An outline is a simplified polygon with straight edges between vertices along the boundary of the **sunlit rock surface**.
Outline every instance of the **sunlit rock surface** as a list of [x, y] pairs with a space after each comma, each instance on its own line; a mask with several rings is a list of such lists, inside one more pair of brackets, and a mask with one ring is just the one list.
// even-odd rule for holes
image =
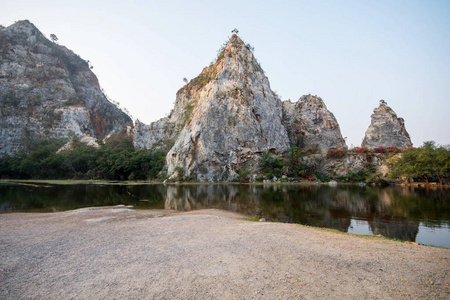
[[413, 146], [409, 135], [406, 130], [403, 118], [398, 118], [395, 112], [388, 106], [384, 104], [380, 104], [378, 108], [374, 109], [374, 112], [371, 117], [371, 123], [366, 132], [362, 145], [371, 149], [379, 147], [392, 147], [407, 148]]
[[132, 124], [131, 119], [123, 112], [107, 100], [99, 86], [98, 80], [91, 70], [88, 62], [66, 48], [50, 41], [31, 23], [27, 20], [18, 22], [8, 27], [0, 27], [0, 155], [14, 153], [28, 140], [32, 138], [56, 138], [67, 137], [70, 131], [81, 136], [85, 135], [94, 138], [103, 138], [112, 132], [119, 131]]
[[285, 101], [283, 103], [284, 124], [285, 124], [291, 145], [302, 147], [311, 147], [318, 146], [324, 152], [333, 147], [345, 147], [345, 141], [342, 136], [339, 125], [333, 114], [329, 111], [321, 98], [317, 96], [307, 95], [303, 95], [297, 102]]
[[168, 118], [148, 125], [139, 124], [135, 130], [135, 146], [150, 148], [161, 139], [173, 140], [173, 145], [166, 158], [167, 170], [169, 174], [180, 168], [184, 170], [184, 175], [202, 181], [221, 181], [235, 178], [240, 170], [252, 163], [258, 154], [267, 150], [282, 152], [288, 149], [290, 145], [287, 133], [282, 121], [282, 103], [276, 94], [271, 90], [269, 82], [262, 69], [247, 46], [237, 35], [233, 35], [228, 42], [214, 64], [204, 68], [200, 75], [193, 79], [177, 92], [175, 106]]
[[234, 179], [240, 170], [255, 170], [258, 156], [264, 151], [282, 153], [292, 146], [311, 145], [317, 145], [323, 152], [333, 146], [339, 147], [346, 145], [336, 120], [319, 97], [303, 96], [297, 103], [281, 102], [278, 96], [271, 90], [269, 82], [262, 69], [250, 49], [237, 35], [233, 35], [217, 58], [216, 62], [207, 67], [195, 78], [177, 92], [174, 108], [168, 117], [148, 125], [137, 122], [134, 131], [134, 143], [136, 147], [152, 149], [170, 146], [166, 159], [166, 170], [173, 180], [181, 170], [184, 177], [202, 181], [222, 181]]

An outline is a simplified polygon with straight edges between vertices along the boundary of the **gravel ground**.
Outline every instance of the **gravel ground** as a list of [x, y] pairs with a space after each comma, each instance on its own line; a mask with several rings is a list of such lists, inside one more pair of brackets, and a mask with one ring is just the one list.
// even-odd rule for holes
[[246, 221], [241, 215], [217, 210], [208, 210], [180, 213], [163, 210], [137, 211], [124, 207], [78, 209], [74, 211], [42, 214], [32, 213], [0, 214], [0, 299], [233, 299], [312, 299], [323, 298], [346, 299], [373, 299], [450, 298], [450, 250], [337, 233], [291, 224]]

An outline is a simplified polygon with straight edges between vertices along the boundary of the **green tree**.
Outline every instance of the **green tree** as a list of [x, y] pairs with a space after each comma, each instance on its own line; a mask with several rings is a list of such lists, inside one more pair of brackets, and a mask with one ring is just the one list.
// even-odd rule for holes
[[264, 151], [261, 155], [259, 159], [259, 167], [262, 173], [263, 173], [270, 179], [274, 177], [272, 176], [280, 177], [282, 176], [283, 162], [282, 158], [271, 154], [270, 153], [269, 151]]
[[391, 171], [389, 175], [391, 178], [404, 177], [412, 178], [416, 177], [422, 179], [428, 184], [431, 176], [436, 176], [441, 184], [443, 183], [443, 178], [450, 176], [450, 150], [448, 146], [443, 146], [437, 147], [434, 142], [428, 141], [421, 147], [403, 152], [401, 157], [391, 163]]
[[52, 42], [57, 43], [58, 39], [56, 35], [54, 34], [50, 34], [50, 40], [51, 38]]
[[433, 164], [433, 168], [439, 181], [442, 186], [443, 183], [443, 177], [446, 177], [450, 176], [450, 147], [441, 146], [435, 150], [435, 154]]

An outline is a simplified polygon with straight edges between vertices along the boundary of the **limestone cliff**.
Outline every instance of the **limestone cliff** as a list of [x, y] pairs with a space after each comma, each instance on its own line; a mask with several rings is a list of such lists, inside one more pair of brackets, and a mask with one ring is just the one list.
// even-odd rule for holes
[[263, 71], [250, 50], [237, 35], [233, 35], [215, 63], [205, 68], [200, 75], [185, 86], [177, 93], [175, 108], [170, 117], [176, 124], [177, 129], [184, 125], [174, 145], [167, 155], [166, 161], [169, 174], [179, 167], [183, 168], [186, 176], [195, 176], [198, 180], [219, 181], [233, 178], [242, 167], [252, 160], [253, 156], [266, 150], [282, 152], [289, 148], [287, 133], [282, 123], [282, 104], [275, 93], [271, 90], [269, 82]]
[[207, 67], [195, 78], [177, 92], [174, 108], [168, 117], [148, 125], [137, 121], [134, 130], [134, 145], [139, 148], [158, 149], [170, 149], [166, 158], [166, 164], [168, 175], [182, 173], [183, 176], [202, 181], [220, 181], [234, 179], [240, 170], [255, 170], [256, 159], [263, 150], [282, 153], [292, 146], [317, 145], [324, 151], [333, 146], [340, 147], [346, 145], [336, 120], [320, 98], [316, 96], [303, 96], [296, 104], [289, 101], [282, 103], [276, 94], [271, 90], [269, 82], [262, 69], [249, 48], [237, 35], [233, 35], [219, 55], [216, 62]]
[[271, 90], [269, 82], [262, 69], [247, 46], [237, 35], [233, 35], [219, 55], [215, 63], [203, 69], [200, 75], [193, 79], [177, 92], [175, 106], [169, 117], [148, 125], [138, 123], [134, 131], [135, 146], [149, 148], [156, 147], [163, 141], [167, 144], [174, 143], [166, 158], [167, 170], [170, 175], [177, 169], [182, 168], [184, 175], [203, 181], [220, 181], [234, 178], [239, 170], [251, 163], [258, 154], [267, 150], [282, 152], [289, 148], [289, 140], [282, 122], [282, 103], [275, 93]]
[[80, 135], [85, 135], [95, 138], [103, 138], [111, 133], [119, 131], [132, 124], [131, 119], [123, 112], [107, 100], [100, 87], [97, 79], [90, 69], [89, 64], [71, 51], [50, 41], [29, 21], [20, 21], [6, 28], [0, 26], [0, 155], [7, 153], [14, 153], [31, 137], [47, 138], [60, 137], [66, 137], [70, 131]]
[[409, 135], [406, 130], [403, 118], [398, 118], [395, 112], [390, 107], [385, 104], [381, 103], [378, 108], [374, 109], [374, 112], [371, 117], [371, 123], [366, 132], [362, 145], [371, 149], [379, 147], [394, 147], [405, 148], [413, 146]]
[[325, 153], [330, 147], [345, 147], [345, 142], [340, 131], [339, 125], [333, 114], [329, 111], [321, 98], [316, 96], [308, 95], [303, 95], [297, 102], [293, 103], [290, 101], [283, 101], [283, 107], [284, 123], [288, 134], [291, 145], [302, 147], [309, 147], [317, 145]]

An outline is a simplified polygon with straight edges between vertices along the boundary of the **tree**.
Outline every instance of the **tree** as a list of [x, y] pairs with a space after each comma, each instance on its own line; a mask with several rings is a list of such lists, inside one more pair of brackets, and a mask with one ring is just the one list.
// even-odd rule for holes
[[237, 28], [234, 28], [232, 31], [233, 34], [238, 34], [239, 32]]
[[385, 100], [381, 99], [380, 101], [379, 99], [379, 103], [383, 105], [387, 105], [387, 102]]
[[390, 177], [396, 178], [402, 176], [410, 178], [417, 177], [423, 179], [428, 185], [430, 176], [436, 176], [441, 184], [443, 184], [443, 178], [450, 176], [450, 148], [447, 146], [443, 146], [437, 147], [434, 142], [428, 141], [421, 147], [403, 152], [401, 157], [395, 161], [391, 163], [391, 168]]
[[54, 34], [50, 34], [50, 40], [51, 38], [52, 42], [57, 43], [58, 39], [56, 35]]
[[183, 79], [183, 82], [187, 84], [188, 82], [188, 80], [185, 76]]
[[445, 177], [450, 176], [450, 147], [441, 146], [435, 150], [435, 153], [433, 163], [433, 168], [439, 181], [442, 186], [443, 183], [443, 177]]

